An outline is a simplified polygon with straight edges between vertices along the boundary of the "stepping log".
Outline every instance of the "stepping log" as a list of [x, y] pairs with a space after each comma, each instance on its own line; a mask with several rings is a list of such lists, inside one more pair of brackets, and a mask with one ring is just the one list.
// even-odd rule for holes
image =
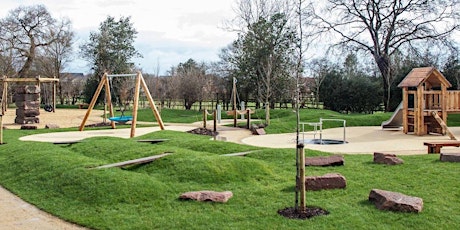
[[188, 200], [207, 201], [225, 203], [233, 196], [233, 193], [230, 191], [219, 192], [213, 191], [194, 191], [190, 192], [187, 192], [180, 195], [179, 199], [184, 200]]
[[250, 153], [256, 152], [259, 150], [254, 150], [256, 151], [252, 151], [240, 152], [227, 154], [221, 155], [224, 156], [245, 156], [249, 154]]
[[344, 164], [344, 157], [341, 155], [332, 155], [334, 156], [322, 157], [323, 156], [317, 157], [306, 157], [305, 160], [305, 166], [343, 166]]
[[382, 153], [378, 152], [374, 152], [373, 158], [373, 162], [376, 163], [380, 164], [395, 165], [402, 164], [404, 161], [396, 156], [395, 154]]
[[341, 174], [337, 173], [331, 173], [321, 176], [312, 176], [306, 177], [306, 190], [311, 190], [316, 191], [326, 189], [342, 189], [346, 187], [346, 179]]
[[150, 139], [148, 140], [137, 140], [137, 142], [145, 142], [153, 144], [159, 143], [170, 140], [168, 139]]
[[440, 161], [445, 162], [460, 162], [460, 153], [441, 153], [440, 156]]
[[110, 164], [95, 167], [95, 169], [99, 169], [115, 167], [122, 167], [130, 165], [142, 164], [151, 162], [162, 157], [164, 157], [170, 154], [171, 153], [163, 153], [163, 154], [147, 157], [137, 159], [121, 162]]
[[369, 195], [369, 201], [375, 204], [376, 208], [383, 210], [395, 211], [406, 212], [415, 212], [417, 213], [422, 211], [423, 205], [423, 201], [421, 198], [417, 197], [408, 196], [404, 194], [395, 192], [388, 191], [377, 189], [372, 189]]

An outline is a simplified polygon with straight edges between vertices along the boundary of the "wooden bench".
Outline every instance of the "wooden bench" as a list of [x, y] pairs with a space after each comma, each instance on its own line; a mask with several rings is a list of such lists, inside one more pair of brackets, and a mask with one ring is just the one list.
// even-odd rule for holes
[[441, 148], [445, 146], [449, 146], [460, 147], [460, 141], [432, 141], [428, 142], [424, 142], [424, 146], [428, 146], [428, 153], [440, 153]]

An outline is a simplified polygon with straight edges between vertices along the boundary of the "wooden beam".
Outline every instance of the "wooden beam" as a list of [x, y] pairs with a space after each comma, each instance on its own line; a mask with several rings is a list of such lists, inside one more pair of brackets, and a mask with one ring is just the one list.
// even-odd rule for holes
[[96, 90], [95, 94], [94, 94], [84, 118], [81, 123], [79, 129], [79, 131], [83, 131], [84, 128], [87, 120], [93, 109], [97, 101], [97, 99], [101, 92], [104, 85], [106, 86], [106, 89], [110, 87], [107, 86], [108, 82], [107, 73], [104, 73], [104, 74]]
[[147, 139], [145, 140], [137, 140], [137, 142], [145, 142], [149, 143], [154, 144], [170, 140], [168, 139]]
[[251, 151], [241, 152], [226, 154], [222, 155], [223, 156], [245, 156], [251, 153], [253, 153], [258, 151], [260, 150], [255, 150]]
[[159, 125], [161, 130], [164, 130], [164, 124], [160, 115], [153, 99], [151, 95], [147, 85], [143, 77], [141, 77], [141, 84], [148, 100], [151, 108], [157, 121]]
[[142, 75], [141, 76], [140, 71], [137, 75], [135, 83], [135, 89], [133, 107], [131, 126], [131, 130], [130, 135], [131, 138], [135, 136], [135, 131], [137, 123], [138, 106], [139, 102], [140, 88], [141, 83], [141, 79]]
[[96, 167], [94, 168], [96, 169], [100, 169], [116, 167], [122, 167], [132, 165], [140, 164], [149, 163], [155, 160], [166, 156], [172, 153], [168, 152], [167, 152], [159, 155], [158, 155], [141, 158], [126, 161], [110, 164], [104, 165]]
[[59, 79], [55, 78], [43, 78], [39, 77], [35, 78], [7, 78], [3, 77], [5, 78], [0, 79], [0, 81], [5, 82], [37, 82], [46, 83], [55, 82], [59, 82]]
[[447, 126], [445, 122], [443, 120], [438, 114], [438, 113], [434, 111], [433, 110], [432, 115], [435, 119], [446, 132], [452, 141], [453, 140], [457, 140], [453, 133], [450, 130]]

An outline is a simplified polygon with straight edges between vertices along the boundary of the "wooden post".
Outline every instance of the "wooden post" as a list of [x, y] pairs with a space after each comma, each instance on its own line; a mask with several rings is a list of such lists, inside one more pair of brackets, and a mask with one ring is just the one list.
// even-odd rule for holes
[[207, 111], [205, 108], [203, 111], [203, 128], [206, 129], [207, 115]]
[[405, 87], [401, 90], [403, 91], [402, 98], [403, 96], [402, 106], [403, 120], [402, 118], [403, 124], [403, 133], [406, 134], [408, 133], [408, 89], [409, 88]]
[[217, 110], [214, 110], [213, 113], [213, 131], [216, 132], [217, 130]]
[[236, 78], [233, 78], [233, 89], [232, 87], [233, 93], [232, 92], [233, 96], [233, 107], [234, 123], [234, 127], [237, 127], [237, 115], [236, 98]]
[[[103, 86], [106, 85], [106, 90], [108, 87], [108, 80], [107, 73], [104, 73], [103, 77], [102, 78], [90, 103], [87, 111], [84, 118], [83, 119], [81, 125], [80, 123], [79, 131], [83, 131], [84, 129], [84, 127], [89, 116], [97, 101], [97, 99], [102, 90]], [[112, 112], [113, 114], [113, 111]]]
[[305, 172], [305, 156], [304, 145], [305, 144], [301, 143], [297, 145], [297, 152], [300, 154], [299, 159], [299, 168], [300, 166], [299, 173], [299, 184], [296, 186], [299, 186], [300, 194], [300, 203], [299, 212], [301, 213], [305, 213], [306, 211], [306, 191]]
[[3, 145], [3, 114], [4, 113], [0, 114], [0, 145]]
[[141, 78], [142, 76], [139, 71], [136, 78], [135, 89], [134, 102], [132, 116], [133, 117], [132, 119], [130, 136], [131, 138], [135, 136], [135, 131], [137, 123], [137, 118], [139, 99], [140, 90], [141, 82]]
[[[53, 97], [52, 95], [53, 99], [52, 99], [53, 101], [53, 113], [55, 113], [56, 107], [56, 82], [54, 81], [52, 82], [53, 90]], [[53, 78], [54, 79], [56, 79], [55, 75]]]
[[250, 115], [251, 117], [250, 113], [250, 109], [248, 109], [246, 110], [247, 116], [247, 124], [246, 128], [249, 129], [250, 129], [250, 122], [251, 120]]
[[414, 131], [415, 129], [415, 134], [419, 136], [424, 135], [426, 131], [424, 125], [424, 109], [423, 104], [424, 102], [423, 85], [419, 85], [417, 88], [416, 103], [416, 115], [414, 121], [415, 126]]
[[[446, 85], [443, 84], [441, 87], [441, 93], [440, 100], [442, 100], [441, 102], [442, 120], [447, 124], [448, 113], [447, 112], [447, 102], [448, 98], [447, 89]], [[447, 130], [443, 130], [442, 133], [445, 133], [446, 131]]]
[[164, 130], [164, 124], [160, 115], [154, 102], [147, 85], [145, 82], [145, 81], [141, 74], [141, 84], [148, 100], [151, 108], [157, 121], [159, 125], [161, 130]]

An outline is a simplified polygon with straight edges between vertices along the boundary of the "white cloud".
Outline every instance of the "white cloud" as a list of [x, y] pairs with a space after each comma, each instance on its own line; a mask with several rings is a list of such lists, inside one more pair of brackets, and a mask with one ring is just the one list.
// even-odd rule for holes
[[[89, 31], [97, 31], [99, 24], [109, 15], [117, 18], [131, 16], [132, 21], [138, 33], [135, 45], [144, 58], [134, 60], [145, 72], [157, 72], [157, 63], [160, 62], [160, 73], [162, 74], [173, 66], [192, 58], [198, 61], [217, 61], [218, 51], [235, 39], [235, 35], [220, 28], [223, 22], [233, 17], [232, 5], [234, 0], [197, 0], [193, 1], [175, 0], [160, 1], [138, 0], [45, 0], [40, 1], [32, 0], [3, 0], [0, 10], [0, 18], [5, 17], [9, 11], [21, 5], [44, 4], [55, 18], [66, 17], [70, 19], [76, 32], [76, 42], [75, 51], [78, 52], [78, 45], [88, 40]], [[87, 68], [79, 72], [85, 72], [89, 71], [85, 64], [80, 60], [76, 59], [69, 67], [69, 71], [77, 72], [82, 68]]]

